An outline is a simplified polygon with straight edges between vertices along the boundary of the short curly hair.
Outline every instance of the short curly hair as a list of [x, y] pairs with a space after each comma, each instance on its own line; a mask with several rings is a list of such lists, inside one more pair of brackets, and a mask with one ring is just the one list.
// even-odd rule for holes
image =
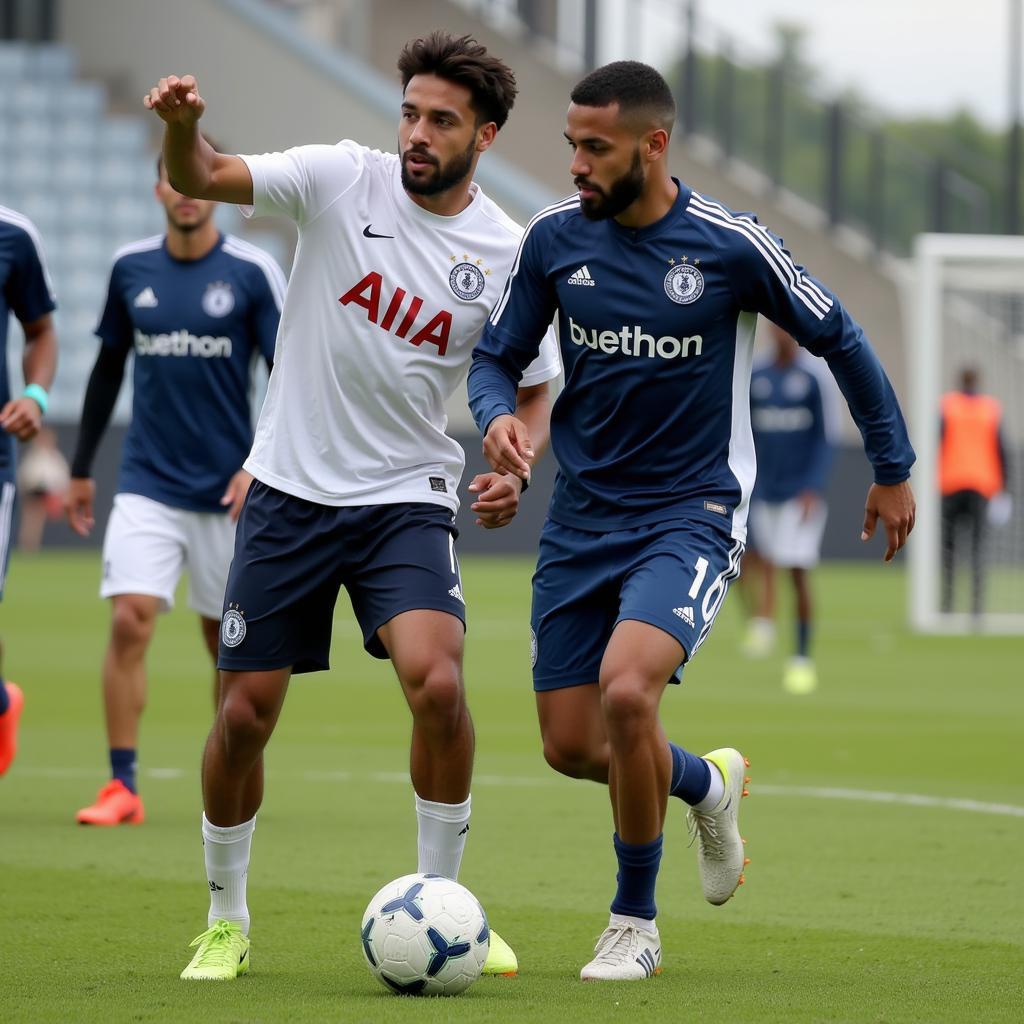
[[404, 90], [414, 75], [429, 74], [462, 85], [472, 93], [472, 105], [478, 124], [493, 121], [499, 129], [505, 124], [518, 90], [514, 73], [502, 60], [493, 56], [471, 36], [455, 37], [443, 31], [435, 31], [427, 36], [410, 41], [401, 51], [397, 64]]

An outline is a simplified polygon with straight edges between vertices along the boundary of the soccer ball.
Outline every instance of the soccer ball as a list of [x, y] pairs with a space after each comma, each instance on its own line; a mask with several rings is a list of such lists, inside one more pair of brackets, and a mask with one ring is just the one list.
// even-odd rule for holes
[[489, 951], [489, 927], [483, 908], [470, 891], [455, 881], [433, 874], [409, 874], [386, 884], [371, 899], [362, 919], [361, 934], [362, 948], [369, 967], [380, 982], [398, 994], [417, 995], [454, 995], [466, 990], [480, 975]]

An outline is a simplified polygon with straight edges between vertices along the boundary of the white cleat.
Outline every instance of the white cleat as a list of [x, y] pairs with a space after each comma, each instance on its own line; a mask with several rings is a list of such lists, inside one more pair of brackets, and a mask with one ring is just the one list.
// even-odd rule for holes
[[698, 844], [698, 863], [704, 898], [714, 905], [725, 904], [744, 881], [743, 871], [749, 861], [744, 854], [744, 842], [738, 830], [738, 814], [741, 798], [749, 794], [745, 784], [750, 781], [744, 772], [749, 763], [740, 752], [732, 748], [721, 748], [706, 754], [705, 759], [718, 767], [722, 774], [725, 786], [725, 794], [717, 807], [710, 811], [700, 812], [691, 807], [688, 813], [688, 821], [691, 837], [696, 837]]
[[581, 981], [593, 981], [642, 980], [661, 973], [661, 946], [659, 934], [652, 920], [650, 930], [638, 928], [634, 923], [617, 920], [613, 914], [609, 925], [599, 938], [595, 947], [595, 958], [580, 971]]

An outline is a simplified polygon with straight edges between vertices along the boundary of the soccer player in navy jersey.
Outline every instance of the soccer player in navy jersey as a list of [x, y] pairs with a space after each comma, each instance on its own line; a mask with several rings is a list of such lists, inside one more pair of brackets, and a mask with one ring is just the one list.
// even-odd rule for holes
[[105, 308], [97, 332], [101, 343], [86, 391], [67, 502], [70, 525], [83, 537], [92, 529], [95, 487], [90, 468], [117, 399], [129, 354], [134, 353], [132, 420], [124, 444], [117, 492], [104, 540], [101, 596], [111, 600], [111, 630], [102, 671], [105, 716], [111, 776], [93, 803], [77, 812], [78, 823], [110, 826], [143, 822], [144, 809], [136, 778], [139, 725], [146, 699], [145, 655], [160, 613], [170, 610], [181, 571], [189, 569], [189, 604], [198, 614], [206, 647], [216, 659], [223, 592], [233, 549], [234, 527], [252, 478], [241, 468], [252, 441], [250, 389], [252, 367], [259, 355], [271, 366], [286, 281], [272, 257], [255, 246], [219, 231], [213, 219], [215, 203], [187, 198], [171, 188], [161, 159], [154, 193], [166, 213], [166, 233], [125, 246], [115, 256]]
[[[0, 205], [0, 601], [3, 597], [11, 543], [15, 496], [16, 440], [27, 441], [38, 433], [48, 405], [48, 391], [56, 371], [57, 343], [52, 316], [56, 305], [38, 232], [29, 218]], [[18, 727], [24, 700], [21, 688], [2, 677], [2, 648], [0, 644], [0, 777], [7, 771], [16, 753]], [[23, 329], [25, 344], [22, 364], [25, 387], [20, 395], [12, 397], [8, 376], [7, 339], [11, 312], [18, 319]]]
[[754, 367], [751, 379], [751, 420], [758, 472], [751, 500], [749, 530], [752, 542], [743, 559], [743, 572], [752, 580], [754, 609], [745, 643], [746, 653], [755, 656], [769, 652], [774, 641], [775, 568], [787, 570], [796, 598], [796, 642], [794, 654], [787, 661], [782, 679], [784, 689], [793, 694], [808, 694], [817, 687], [817, 674], [810, 651], [813, 611], [810, 572], [818, 562], [827, 516], [825, 489], [832, 462], [837, 429], [833, 387], [823, 363], [801, 349], [790, 334], [776, 325], [770, 325], [772, 358]]
[[700, 758], [666, 739], [658, 714], [663, 693], [707, 636], [740, 562], [755, 466], [747, 400], [756, 313], [763, 313], [828, 362], [861, 429], [876, 481], [868, 492], [863, 538], [882, 520], [888, 537], [886, 561], [902, 547], [915, 517], [908, 479], [914, 456], [893, 390], [862, 332], [830, 291], [795, 264], [780, 242], [749, 215], [739, 216], [670, 176], [666, 155], [676, 107], [662, 75], [645, 65], [627, 60], [598, 68], [573, 89], [565, 131], [577, 193], [542, 211], [528, 225], [508, 281], [474, 354], [469, 379], [470, 403], [493, 468], [525, 478], [529, 471], [529, 430], [513, 414], [516, 383], [553, 314], [558, 317], [566, 384], [551, 413], [551, 441], [559, 470], [539, 552], [532, 607], [534, 682], [545, 757], [562, 774], [609, 784], [619, 881], [609, 922], [582, 979], [643, 979], [661, 969], [654, 893], [669, 795], [688, 803], [705, 899], [724, 904], [743, 880], [744, 854], [736, 814], [745, 783], [743, 754], [728, 746]]

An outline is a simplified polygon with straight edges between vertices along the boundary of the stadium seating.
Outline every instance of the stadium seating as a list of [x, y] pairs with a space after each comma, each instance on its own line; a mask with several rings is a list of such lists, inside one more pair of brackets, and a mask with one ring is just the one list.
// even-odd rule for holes
[[[27, 215], [36, 225], [41, 236], [58, 300], [57, 326], [60, 343], [60, 367], [51, 396], [51, 419], [73, 423], [78, 418], [85, 383], [95, 357], [96, 341], [93, 332], [104, 304], [109, 269], [114, 252], [127, 242], [163, 231], [163, 212], [152, 196], [157, 135], [153, 121], [140, 110], [139, 114], [111, 113], [104, 85], [78, 77], [75, 54], [66, 46], [0, 42], [0, 204]], [[11, 331], [8, 355], [13, 381], [20, 380], [20, 331]], [[233, 208], [221, 208], [216, 216], [223, 231], [238, 231], [241, 218]], [[247, 236], [282, 260], [284, 248], [275, 236], [251, 236]], [[125, 420], [130, 406], [130, 387], [123, 390], [116, 417]]]

